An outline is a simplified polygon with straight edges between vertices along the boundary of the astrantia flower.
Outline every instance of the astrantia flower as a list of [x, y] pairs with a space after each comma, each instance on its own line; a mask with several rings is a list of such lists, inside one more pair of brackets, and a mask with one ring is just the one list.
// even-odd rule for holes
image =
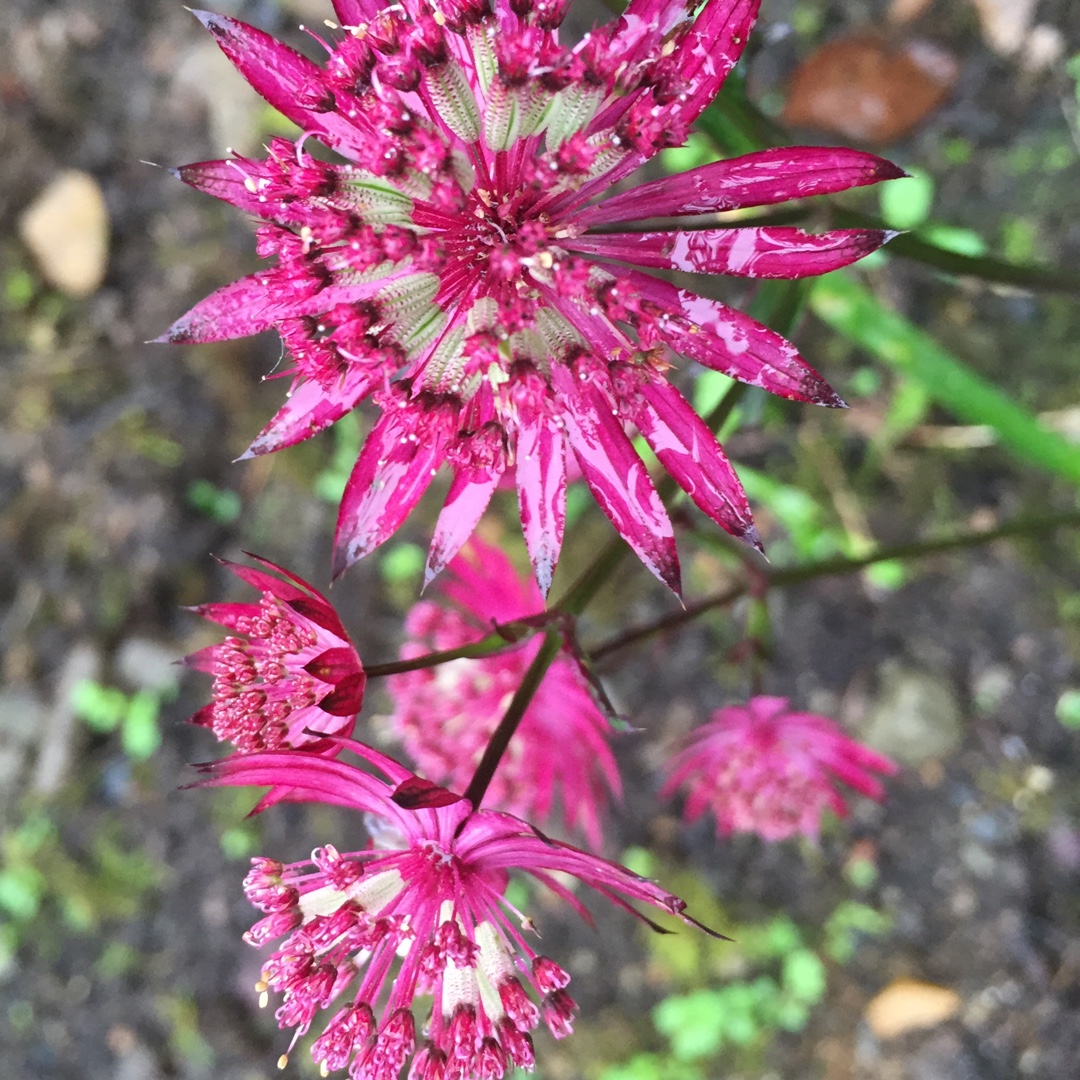
[[[580, 827], [592, 846], [601, 846], [601, 811], [610, 797], [621, 790], [617, 767], [608, 742], [609, 723], [597, 707], [577, 664], [565, 654], [555, 659], [529, 705], [487, 792], [486, 804], [535, 820], [547, 821], [558, 795], [567, 827]], [[492, 735], [542, 642], [536, 636], [514, 650], [483, 659], [466, 659], [391, 677], [386, 684], [395, 705], [391, 725], [423, 775], [456, 790], [465, 790]], [[456, 606], [426, 600], [412, 607], [406, 622], [407, 641], [400, 652], [403, 659], [438, 650], [453, 649], [486, 636], [494, 623], [505, 623], [543, 611], [543, 599], [534, 583], [523, 581], [505, 554], [475, 538], [449, 565], [441, 592]]]
[[204, 648], [184, 659], [187, 665], [213, 675], [213, 701], [191, 717], [193, 722], [211, 729], [220, 741], [233, 743], [241, 753], [289, 748], [337, 752], [326, 737], [350, 733], [363, 700], [365, 677], [360, 659], [330, 602], [308, 583], [261, 558], [258, 562], [286, 578], [225, 561], [231, 571], [262, 594], [258, 603], [208, 603], [193, 610], [233, 632], [222, 643]]
[[757, 696], [743, 706], [731, 706], [714, 711], [712, 719], [694, 732], [689, 743], [667, 766], [668, 777], [661, 794], [668, 797], [680, 786], [687, 788], [685, 815], [691, 822], [708, 810], [715, 815], [718, 835], [752, 831], [770, 842], [801, 834], [816, 839], [824, 810], [830, 809], [840, 817], [847, 816], [848, 806], [836, 787], [840, 782], [871, 798], [881, 800], [885, 792], [872, 772], [893, 775], [898, 767], [891, 760], [848, 738], [833, 720], [811, 713], [790, 711], [786, 698]]
[[[570, 1033], [575, 1004], [565, 990], [570, 976], [529, 944], [533, 923], [504, 897], [511, 870], [528, 874], [587, 915], [563, 880], [567, 874], [623, 907], [636, 900], [689, 920], [680, 899], [620, 866], [541, 835], [523, 821], [503, 813], [473, 810], [468, 801], [416, 778], [399, 764], [366, 746], [346, 743], [386, 780], [341, 761], [290, 752], [235, 756], [208, 767], [211, 784], [262, 785], [291, 789], [291, 799], [337, 804], [364, 813], [373, 844], [366, 850], [341, 854], [330, 845], [314, 849], [311, 860], [286, 866], [269, 859], [254, 859], [245, 884], [246, 895], [265, 915], [245, 937], [255, 946], [286, 937], [265, 965], [258, 990], [282, 994], [278, 1024], [304, 1034], [323, 1010], [334, 1009], [312, 1049], [325, 1072], [348, 1068], [352, 1080], [395, 1080], [411, 1057], [410, 1080], [498, 1079], [515, 1067], [533, 1068], [531, 1032], [543, 1020], [557, 1039]], [[430, 1015], [417, 1031], [412, 1010], [417, 997], [431, 996]]]
[[[671, 522], [626, 430], [636, 429], [696, 504], [730, 533], [757, 542], [745, 493], [711, 432], [664, 376], [676, 354], [787, 398], [827, 405], [843, 403], [789, 343], [744, 314], [641, 271], [645, 268], [758, 278], [798, 278], [844, 266], [879, 246], [888, 235], [876, 230], [842, 230], [813, 235], [783, 227], [611, 232], [612, 225], [644, 218], [696, 215], [838, 191], [903, 174], [875, 156], [832, 147], [768, 150], [702, 167], [596, 201], [663, 148], [678, 146], [735, 64], [756, 18], [759, 0], [706, 0], [696, 19], [687, 0], [631, 0], [623, 16], [570, 48], [558, 40], [566, 0], [333, 0], [337, 18], [322, 66], [233, 18], [197, 13], [253, 88], [305, 132], [301, 140], [272, 139], [267, 158], [201, 162], [178, 169], [181, 180], [261, 218], [257, 252], [276, 262], [206, 298], [172, 326], [163, 341], [210, 342], [277, 328], [292, 358], [290, 398], [247, 450], [251, 456], [291, 445], [329, 426], [370, 394], [382, 411], [359, 456], [341, 502], [336, 539], [336, 573], [369, 552], [397, 529], [445, 461], [454, 475], [432, 542], [429, 569], [444, 567], [472, 531], [504, 473], [513, 474], [526, 541], [540, 587], [546, 595], [563, 538], [567, 457], [572, 454], [604, 512], [650, 569], [677, 590], [679, 573]], [[344, 160], [329, 164], [310, 153], [308, 139], [318, 139]]]

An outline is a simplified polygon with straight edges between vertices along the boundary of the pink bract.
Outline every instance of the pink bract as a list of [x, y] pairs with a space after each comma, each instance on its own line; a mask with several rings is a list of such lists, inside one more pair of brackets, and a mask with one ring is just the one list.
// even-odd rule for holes
[[207, 603], [193, 611], [233, 632], [224, 641], [187, 656], [186, 665], [213, 675], [213, 701], [193, 715], [192, 722], [213, 730], [220, 741], [233, 743], [241, 753], [292, 748], [336, 754], [336, 746], [327, 737], [350, 734], [364, 697], [365, 677], [360, 659], [330, 602], [308, 583], [268, 561], [259, 559], [261, 565], [281, 576], [227, 561], [223, 564], [262, 595], [257, 603]]
[[[576, 662], [566, 653], [555, 659], [532, 700], [490, 784], [485, 801], [489, 805], [540, 822], [548, 822], [558, 801], [566, 828], [579, 828], [595, 849], [602, 845], [601, 820], [609, 800], [622, 792], [618, 771], [609, 743], [610, 725], [597, 707]], [[465, 790], [492, 735], [542, 643], [538, 636], [509, 651], [484, 659], [467, 659], [391, 677], [386, 684], [394, 704], [391, 726], [422, 774], [455, 790]], [[522, 579], [505, 554], [475, 537], [448, 566], [441, 590], [447, 602], [424, 601], [414, 606], [406, 620], [407, 640], [400, 653], [403, 659], [457, 647], [486, 637], [494, 623], [505, 623], [542, 612], [545, 603], [535, 583]]]
[[693, 732], [689, 744], [667, 764], [668, 778], [660, 794], [667, 797], [681, 787], [687, 791], [685, 815], [691, 822], [710, 810], [715, 816], [718, 836], [744, 831], [757, 834], [767, 841], [783, 840], [798, 833], [816, 839], [824, 811], [829, 810], [845, 818], [849, 808], [836, 786], [841, 783], [868, 797], [881, 801], [885, 791], [873, 772], [891, 775], [897, 772], [897, 764], [846, 736], [833, 720], [813, 713], [790, 711], [786, 698], [757, 696], [743, 706], [731, 706], [714, 711], [712, 719]]
[[[335, 547], [337, 573], [389, 538], [447, 462], [453, 475], [430, 550], [432, 573], [446, 564], [470, 535], [504, 474], [514, 476], [523, 530], [538, 583], [546, 596], [563, 540], [567, 460], [573, 457], [602, 509], [650, 570], [676, 591], [680, 580], [672, 524], [627, 430], [636, 429], [699, 508], [731, 534], [758, 543], [745, 493], [715, 437], [665, 375], [676, 354], [786, 398], [836, 407], [843, 403], [789, 342], [746, 315], [641, 270], [795, 279], [848, 265], [889, 239], [880, 230], [848, 229], [813, 235], [788, 227], [702, 228], [612, 232], [611, 225], [647, 218], [698, 215], [838, 191], [903, 175], [882, 158], [846, 149], [807, 147], [756, 152], [600, 198], [664, 148], [678, 146], [736, 64], [756, 19], [759, 0], [707, 0], [696, 17], [686, 0], [631, 0], [622, 16], [570, 48], [558, 39], [567, 4], [558, 0], [405, 0], [390, 7], [371, 0], [334, 0], [338, 24], [320, 44], [327, 56], [320, 65], [250, 26], [224, 16], [196, 13], [253, 88], [305, 132], [297, 142], [273, 138], [266, 158], [199, 162], [176, 170], [181, 180], [260, 218], [257, 253], [275, 262], [203, 299], [160, 339], [177, 342], [219, 341], [277, 328], [292, 359], [289, 399], [249, 447], [248, 457], [289, 446], [322, 430], [371, 396], [382, 411], [359, 456], [340, 505]], [[331, 164], [308, 152], [309, 138], [339, 155]]]
[[[314, 849], [311, 860], [287, 865], [257, 857], [243, 886], [250, 901], [265, 914], [245, 937], [254, 946], [285, 937], [265, 965], [258, 987], [265, 1004], [271, 990], [283, 996], [276, 1015], [281, 1028], [295, 1028], [294, 1044], [324, 1010], [334, 1009], [313, 1047], [313, 1058], [328, 1072], [348, 1068], [352, 1080], [396, 1080], [407, 1063], [411, 1080], [498, 1079], [515, 1067], [531, 1069], [535, 1063], [531, 1033], [543, 1021], [557, 1039], [571, 1033], [574, 1010], [565, 970], [530, 946], [531, 921], [504, 897], [512, 870], [531, 876], [588, 918], [588, 912], [564, 882], [567, 875], [636, 914], [629, 900], [651, 905], [691, 923], [682, 900], [620, 866], [544, 836], [522, 820], [503, 813], [476, 810], [458, 796], [422, 781], [391, 759], [364, 745], [346, 740], [342, 742], [381, 776], [340, 761], [290, 751], [236, 756], [206, 767], [209, 785], [265, 785], [290, 792], [289, 800], [324, 802], [363, 812], [372, 844], [364, 850], [341, 854], [330, 845]], [[431, 1012], [418, 1033], [412, 1010], [417, 997], [431, 997]]]

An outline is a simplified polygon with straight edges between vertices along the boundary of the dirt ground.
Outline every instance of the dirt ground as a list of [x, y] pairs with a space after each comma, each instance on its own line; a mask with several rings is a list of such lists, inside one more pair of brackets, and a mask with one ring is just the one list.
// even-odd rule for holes
[[[5, 390], [0, 399], [0, 1000], [2, 1073], [13, 1080], [254, 1080], [272, 1075], [286, 1040], [255, 1001], [258, 955], [239, 940], [253, 918], [239, 888], [248, 853], [300, 858], [331, 831], [340, 848], [355, 825], [323, 810], [291, 807], [243, 825], [244, 800], [177, 789], [215, 748], [181, 721], [204, 701], [205, 681], [185, 677], [174, 694], [172, 660], [213, 639], [182, 606], [237, 593], [213, 558], [253, 550], [324, 584], [335, 505], [317, 493], [344, 441], [325, 437], [268, 460], [230, 465], [277, 405], [283, 385], [259, 381], [280, 358], [273, 337], [191, 349], [145, 344], [202, 295], [254, 266], [250, 226], [239, 213], [183, 187], [163, 167], [255, 149], [275, 124], [183, 6], [151, 0], [4, 0], [0, 16], [0, 338]], [[845, 873], [856, 856], [877, 870], [858, 897], [888, 918], [886, 931], [863, 938], [848, 962], [828, 964], [828, 992], [800, 1033], [782, 1033], [753, 1055], [731, 1053], [704, 1067], [709, 1077], [790, 1080], [1070, 1080], [1080, 1059], [1080, 738], [1054, 715], [1063, 691], [1080, 687], [1080, 545], [1075, 534], [1057, 533], [924, 560], [890, 591], [855, 576], [821, 580], [771, 597], [775, 644], [764, 687], [836, 717], [904, 764], [882, 807], [864, 802], [815, 849], [742, 840], [720, 845], [706, 825], [687, 830], [654, 798], [659, 753], [708, 710], [746, 691], [740, 670], [723, 659], [734, 638], [726, 614], [622, 655], [604, 670], [614, 698], [644, 730], [619, 742], [628, 800], [611, 827], [609, 853], [640, 845], [708, 888], [741, 924], [786, 914], [810, 935], [853, 890]], [[1072, 0], [1036, 3], [1030, 23], [1059, 34], [1060, 55], [1041, 65], [994, 51], [971, 3], [940, 0], [911, 28], [888, 27], [885, 2], [766, 2], [750, 91], [768, 105], [798, 62], [823, 41], [868, 26], [923, 36], [952, 51], [959, 75], [946, 103], [886, 154], [938, 178], [934, 218], [980, 232], [989, 244], [1074, 267], [1080, 260], [1077, 110], [1063, 60], [1080, 50], [1080, 11]], [[1080, 403], [1080, 305], [1075, 297], [1035, 295], [944, 279], [928, 269], [899, 262], [887, 270], [889, 300], [1033, 410], [1065, 410]], [[599, 1077], [603, 1064], [661, 1046], [646, 1017], [667, 990], [652, 955], [618, 912], [599, 911], [596, 933], [545, 907], [545, 949], [568, 960], [583, 1021], [571, 1041], [538, 1040], [542, 1077]], [[860, 517], [883, 543], [919, 536], [926, 525], [990, 523], [1030, 512], [1076, 508], [1076, 493], [991, 448], [953, 452], [899, 448], [877, 480], [858, 492]], [[25, 209], [65, 169], [85, 170], [100, 185], [110, 229], [104, 281], [81, 299], [53, 287], [18, 232]], [[824, 437], [841, 463], [856, 458], [885, 411], [873, 397], [839, 420], [797, 417], [787, 432], [744, 431], [728, 447], [737, 463], [784, 469]], [[371, 558], [333, 591], [366, 659], [391, 660], [413, 589]], [[84, 679], [160, 698], [162, 745], [147, 761], [73, 715], [72, 686]], [[952, 990], [958, 1004], [947, 1019], [886, 1039], [866, 1019], [869, 1000], [901, 978]], [[588, 640], [671, 608], [673, 602], [628, 564], [582, 631]], [[213, 7], [299, 41], [296, 23], [325, 17], [320, 0], [221, 0]], [[867, 362], [807, 319], [796, 337], [805, 354], [840, 384]], [[566, 558], [581, 561], [604, 524], [589, 524]], [[405, 540], [423, 544], [431, 507], [406, 525]], [[705, 556], [688, 564], [699, 587], [711, 565]], [[315, 1075], [298, 1053], [291, 1075]], [[386, 707], [373, 687], [369, 711]]]

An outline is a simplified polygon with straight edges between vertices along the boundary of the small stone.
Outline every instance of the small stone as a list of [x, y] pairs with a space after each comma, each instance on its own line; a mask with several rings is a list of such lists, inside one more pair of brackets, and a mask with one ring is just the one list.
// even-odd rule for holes
[[895, 662], [889, 662], [882, 666], [880, 695], [859, 737], [872, 748], [895, 759], [902, 765], [917, 766], [932, 758], [944, 758], [959, 747], [963, 737], [961, 710], [952, 687], [947, 681], [924, 672], [908, 669]]
[[98, 182], [90, 174], [76, 170], [67, 170], [58, 174], [26, 209], [19, 219], [18, 233], [37, 263], [43, 278], [62, 292], [77, 298], [88, 296], [97, 290], [104, 279], [108, 260], [109, 220], [104, 197]]
[[1008, 56], [1018, 51], [1024, 43], [1039, 0], [971, 0], [978, 13], [984, 40], [995, 51], [1002, 55]]
[[118, 676], [131, 687], [141, 690], [163, 691], [172, 689], [178, 682], [179, 670], [176, 663], [177, 655], [175, 651], [155, 641], [144, 638], [127, 638], [116, 652], [115, 663]]
[[909, 979], [898, 979], [880, 992], [867, 1006], [864, 1016], [875, 1037], [881, 1040], [893, 1039], [912, 1031], [933, 1028], [954, 1016], [960, 1008], [961, 998], [951, 989]]

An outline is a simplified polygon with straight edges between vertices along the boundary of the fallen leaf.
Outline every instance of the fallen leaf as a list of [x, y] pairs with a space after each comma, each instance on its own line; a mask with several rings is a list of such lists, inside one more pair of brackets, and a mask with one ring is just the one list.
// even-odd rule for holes
[[22, 213], [18, 225], [19, 234], [37, 263], [43, 278], [50, 284], [72, 297], [83, 297], [91, 294], [102, 284], [107, 266], [109, 231], [108, 213], [100, 186], [90, 174], [76, 170], [67, 170], [58, 174]]
[[813, 53], [796, 71], [790, 84], [782, 119], [790, 125], [816, 128], [862, 142], [887, 143], [904, 135], [941, 104], [959, 74], [956, 59], [943, 48], [926, 41], [914, 41], [895, 51], [875, 36], [857, 35], [832, 41]]
[[880, 1040], [892, 1039], [913, 1031], [935, 1027], [955, 1015], [961, 1004], [960, 996], [950, 989], [909, 979], [898, 979], [878, 994], [867, 1006], [864, 1016], [873, 1034]]

